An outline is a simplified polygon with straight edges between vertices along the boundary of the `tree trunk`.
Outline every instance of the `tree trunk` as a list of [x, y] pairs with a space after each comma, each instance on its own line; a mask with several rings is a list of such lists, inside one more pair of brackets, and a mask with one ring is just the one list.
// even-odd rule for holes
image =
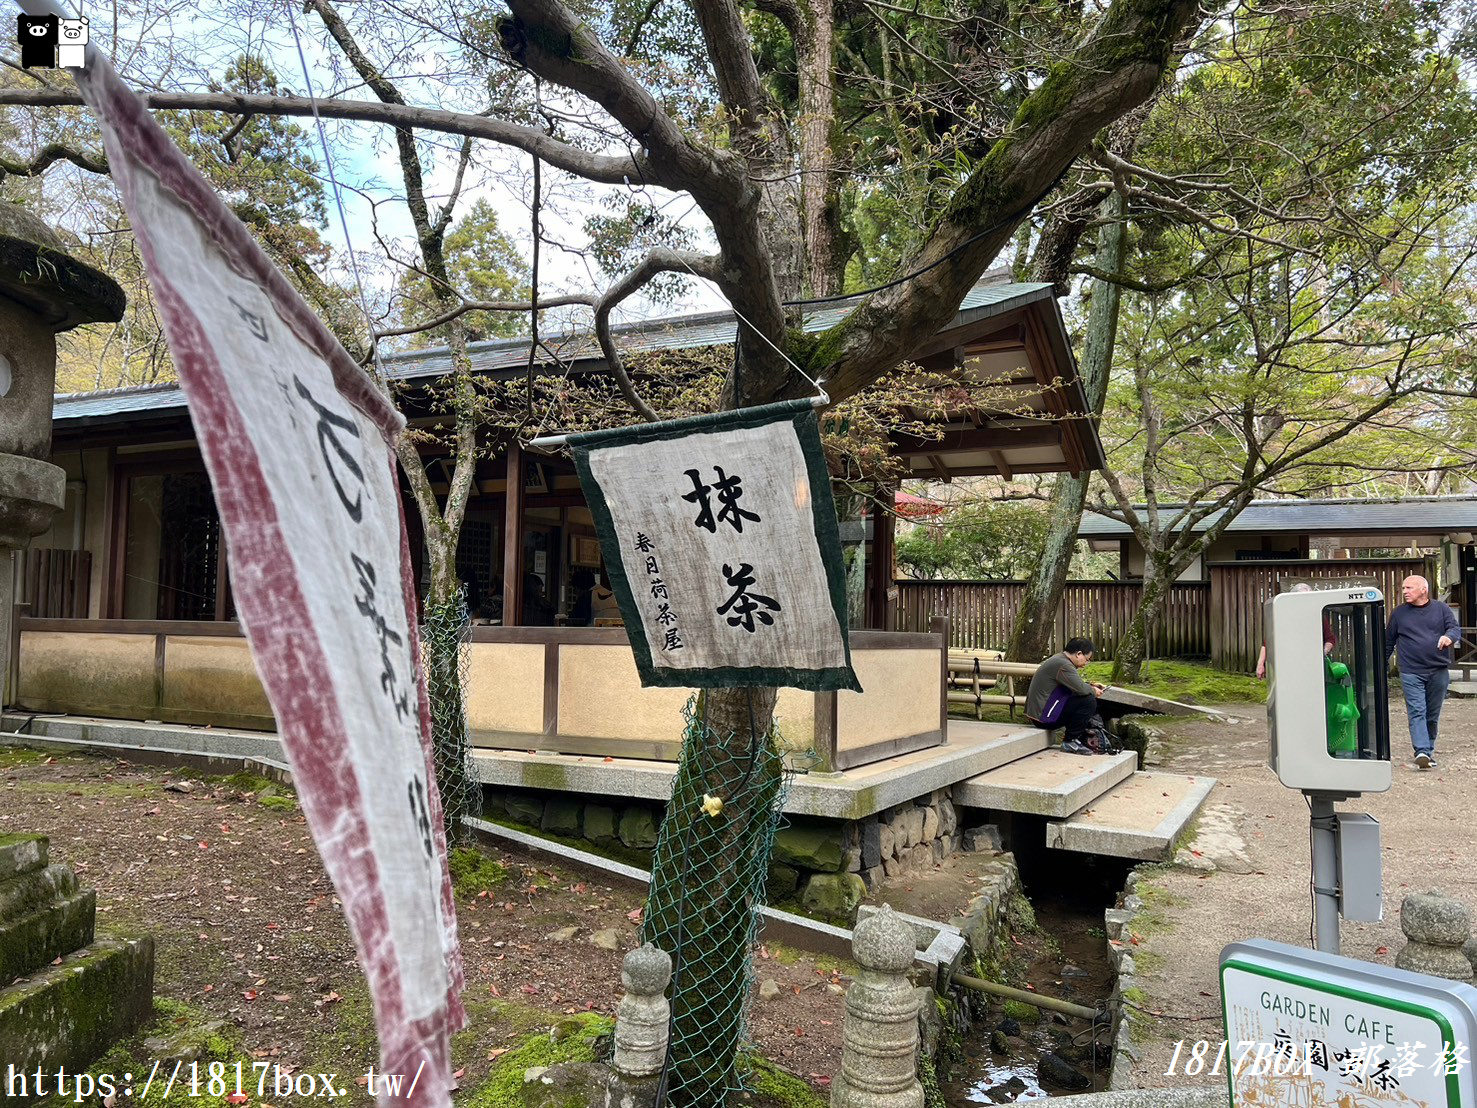
[[1049, 654], [1056, 614], [1064, 589], [1087, 491], [1087, 475], [1061, 474], [1054, 486], [1050, 503], [1050, 523], [1040, 558], [1027, 582], [1016, 617], [1006, 655], [1010, 661], [1039, 662]]
[[465, 708], [466, 650], [470, 617], [456, 570], [457, 531], [449, 529], [438, 515], [425, 520], [425, 554], [431, 580], [422, 610], [421, 640], [431, 719], [431, 733], [435, 775], [442, 806], [447, 843], [456, 843], [466, 838], [461, 817], [481, 814], [481, 792], [468, 767], [469, 739]]
[[[1115, 683], [1133, 684], [1139, 681], [1151, 631], [1175, 582], [1184, 571], [1220, 532], [1218, 530], [1201, 537], [1187, 548], [1172, 554], [1164, 549], [1145, 551], [1145, 576], [1138, 606], [1127, 632], [1116, 649], [1111, 680]], [[1160, 542], [1167, 540], [1172, 544], [1177, 532], [1170, 532], [1155, 538]], [[1227, 523], [1241, 508], [1234, 506], [1227, 510]]]
[[[1089, 481], [1089, 474], [1060, 474], [1052, 491], [1049, 529], [1041, 555], [1026, 586], [1006, 654], [1011, 661], [1037, 662], [1046, 656], [1070, 565]], [[1121, 298], [1121, 287], [1107, 280], [1094, 283], [1083, 355], [1079, 368], [1091, 411], [1098, 417], [1102, 413], [1111, 366]], [[1096, 265], [1106, 273], [1117, 273], [1122, 269], [1126, 238], [1125, 206], [1122, 194], [1115, 191], [1100, 205], [1100, 215], [1107, 221], [1100, 232]]]
[[[677, 777], [657, 845], [641, 937], [673, 955], [672, 1032], [667, 1062], [669, 1101], [680, 1108], [722, 1105], [736, 1086], [735, 1061], [744, 1038], [743, 1009], [752, 984], [750, 951], [757, 910], [761, 905], [781, 793], [783, 760], [769, 732], [778, 690], [770, 688], [711, 689], [696, 697]], [[705, 795], [721, 798], [725, 807], [715, 817], [702, 808]]]
[[840, 254], [840, 235], [835, 136], [836, 127], [834, 61], [835, 14], [833, 0], [812, 0], [800, 15], [801, 35], [797, 43], [799, 76], [801, 193], [807, 293], [812, 297], [826, 297], [840, 291], [844, 268]]
[[1146, 552], [1145, 571], [1139, 603], [1128, 629], [1117, 645], [1111, 679], [1114, 684], [1134, 684], [1140, 680], [1142, 664], [1146, 654], [1150, 630], [1157, 618], [1174, 577], [1178, 576], [1178, 570], [1164, 564], [1162, 553]]

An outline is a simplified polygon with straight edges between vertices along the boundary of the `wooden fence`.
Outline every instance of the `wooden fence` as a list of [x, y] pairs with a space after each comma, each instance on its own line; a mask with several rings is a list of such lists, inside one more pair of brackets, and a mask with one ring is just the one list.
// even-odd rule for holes
[[[1384, 591], [1388, 611], [1399, 603], [1402, 578], [1415, 573], [1433, 579], [1434, 568], [1429, 559], [1395, 559], [1251, 561], [1209, 564], [1209, 582], [1180, 582], [1172, 586], [1150, 638], [1149, 657], [1208, 657], [1219, 670], [1253, 672], [1262, 641], [1262, 605], [1284, 579], [1370, 585]], [[1023, 581], [898, 581], [890, 627], [900, 631], [926, 630], [933, 616], [949, 617], [952, 647], [963, 649], [1005, 649], [1026, 587]], [[1141, 586], [1138, 582], [1069, 582], [1054, 618], [1051, 649], [1058, 650], [1070, 635], [1085, 635], [1093, 640], [1098, 659], [1111, 659], [1137, 608]]]
[[[892, 630], [908, 631], [928, 628], [931, 617], [942, 615], [950, 618], [951, 646], [964, 649], [1002, 649], [1007, 645], [1025, 587], [1024, 582], [928, 581], [896, 581], [898, 597], [893, 610]], [[1083, 635], [1093, 639], [1098, 659], [1111, 659], [1137, 608], [1141, 586], [1135, 582], [1068, 582], [1054, 620], [1051, 647], [1058, 650], [1068, 637]], [[1150, 636], [1150, 656], [1204, 657], [1210, 653], [1208, 583], [1177, 583], [1171, 590], [1162, 613]]]
[[19, 552], [16, 557], [15, 602], [29, 604], [28, 615], [38, 618], [86, 618], [88, 613], [89, 588], [92, 564], [90, 551], [54, 549], [33, 549]]
[[1330, 585], [1370, 586], [1380, 589], [1385, 596], [1387, 613], [1401, 602], [1401, 583], [1406, 576], [1422, 575], [1434, 581], [1434, 561], [1429, 559], [1399, 559], [1316, 560], [1210, 563], [1210, 617], [1211, 663], [1221, 670], [1248, 672], [1253, 671], [1263, 641], [1262, 608], [1284, 579], [1324, 582]]

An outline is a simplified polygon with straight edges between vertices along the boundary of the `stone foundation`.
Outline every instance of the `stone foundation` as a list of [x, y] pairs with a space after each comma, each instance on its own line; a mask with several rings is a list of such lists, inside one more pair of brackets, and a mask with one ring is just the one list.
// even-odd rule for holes
[[[958, 813], [945, 788], [862, 820], [850, 821], [789, 817], [776, 836], [766, 896], [770, 904], [799, 906], [805, 913], [850, 925], [865, 892], [883, 880], [925, 870], [960, 849], [961, 838]], [[583, 841], [625, 860], [649, 866], [665, 806], [653, 802], [528, 789], [488, 789], [484, 789], [484, 818], [510, 823], [548, 836]]]

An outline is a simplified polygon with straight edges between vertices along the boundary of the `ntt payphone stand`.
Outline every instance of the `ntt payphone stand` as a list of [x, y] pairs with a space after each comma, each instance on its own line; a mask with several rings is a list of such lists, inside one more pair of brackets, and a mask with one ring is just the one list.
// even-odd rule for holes
[[1263, 610], [1268, 666], [1269, 763], [1284, 785], [1304, 792], [1310, 806], [1316, 948], [1331, 953], [1339, 952], [1339, 917], [1376, 922], [1382, 918], [1378, 822], [1366, 814], [1335, 811], [1335, 803], [1368, 792], [1385, 792], [1391, 785], [1386, 664], [1383, 647], [1384, 597], [1374, 588], [1315, 589], [1305, 582], [1268, 600]]

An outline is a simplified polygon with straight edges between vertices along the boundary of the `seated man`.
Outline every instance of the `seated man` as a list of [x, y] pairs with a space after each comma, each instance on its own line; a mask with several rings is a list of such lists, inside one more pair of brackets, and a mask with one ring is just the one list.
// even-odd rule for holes
[[[1028, 688], [1025, 715], [1041, 727], [1065, 727], [1064, 744], [1081, 744], [1088, 734], [1089, 726], [1094, 716], [1104, 719], [1123, 714], [1118, 705], [1105, 705], [1097, 699], [1106, 686], [1086, 681], [1079, 671], [1091, 660], [1094, 649], [1091, 639], [1075, 637], [1068, 640], [1063, 651], [1041, 663]], [[1047, 714], [1048, 701], [1059, 686], [1066, 695], [1065, 702], [1055, 719]]]

